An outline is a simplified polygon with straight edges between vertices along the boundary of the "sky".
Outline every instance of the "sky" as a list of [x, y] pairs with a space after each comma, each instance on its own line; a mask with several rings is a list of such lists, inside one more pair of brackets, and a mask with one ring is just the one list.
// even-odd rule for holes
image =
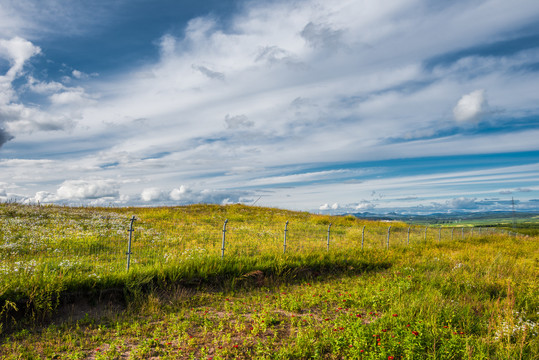
[[539, 2], [535, 0], [434, 1], [430, 0], [268, 0], [264, 1], [164, 0], [0, 0], [0, 201], [93, 206], [163, 206], [199, 203], [238, 203], [324, 213], [375, 212], [419, 213], [476, 211], [539, 211]]

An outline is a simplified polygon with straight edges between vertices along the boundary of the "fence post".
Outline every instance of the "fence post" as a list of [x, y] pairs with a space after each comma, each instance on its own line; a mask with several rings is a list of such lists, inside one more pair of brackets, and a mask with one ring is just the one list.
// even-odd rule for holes
[[428, 224], [425, 228], [424, 240], [426, 244], [427, 241], [427, 234]]
[[328, 227], [327, 234], [327, 251], [329, 251], [330, 239], [330, 231], [332, 224], [330, 223]]
[[390, 233], [391, 226], [390, 225], [388, 229], [387, 240], [387, 249], [389, 249]]
[[221, 251], [222, 249], [221, 258], [222, 260], [224, 257], [225, 245], [226, 231], [226, 227], [228, 220], [227, 218], [224, 222], [222, 233], [222, 246]]
[[130, 227], [128, 231], [129, 233], [128, 247], [126, 255], [127, 255], [127, 271], [129, 271], [130, 266], [131, 250], [132, 238], [133, 228], [133, 224], [136, 219], [137, 218], [133, 215], [131, 219], [130, 220]]
[[451, 233], [451, 241], [453, 241], [453, 236], [454, 228], [453, 226]]
[[465, 239], [464, 238], [464, 227], [462, 227], [461, 230], [461, 240]]
[[410, 228], [412, 227], [409, 227], [407, 233], [407, 246], [409, 245], [410, 235]]
[[361, 250], [363, 250], [364, 246], [364, 234], [365, 226], [364, 224], [362, 231], [362, 239], [361, 246]]
[[284, 233], [284, 237], [283, 254], [287, 253], [286, 252], [286, 248], [287, 236], [287, 226], [289, 222], [287, 219], [285, 226]]

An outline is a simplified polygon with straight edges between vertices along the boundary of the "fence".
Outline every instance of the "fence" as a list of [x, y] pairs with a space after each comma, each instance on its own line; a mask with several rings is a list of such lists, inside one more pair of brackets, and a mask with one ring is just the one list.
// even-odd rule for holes
[[219, 256], [223, 258], [283, 253], [288, 254], [300, 253], [305, 254], [347, 249], [354, 251], [366, 249], [408, 246], [423, 246], [428, 243], [462, 240], [495, 234], [516, 235], [507, 231], [494, 228], [470, 227], [405, 226], [400, 223], [388, 223], [386, 228], [378, 223], [357, 226], [357, 222], [333, 224], [323, 219], [316, 222], [303, 222], [299, 219], [283, 221], [249, 221], [244, 218], [226, 219], [215, 217], [201, 219], [190, 223], [177, 220], [172, 226], [165, 226], [156, 219], [138, 220], [133, 215], [128, 221], [124, 215], [111, 213], [91, 215], [81, 212], [79, 217], [73, 215], [71, 209], [70, 218], [66, 219], [60, 215], [40, 218], [6, 217], [0, 224], [0, 276], [20, 276], [37, 270], [53, 272], [77, 271], [98, 277], [101, 273], [127, 271], [132, 267], [158, 266], [183, 261], [188, 258], [208, 256]]

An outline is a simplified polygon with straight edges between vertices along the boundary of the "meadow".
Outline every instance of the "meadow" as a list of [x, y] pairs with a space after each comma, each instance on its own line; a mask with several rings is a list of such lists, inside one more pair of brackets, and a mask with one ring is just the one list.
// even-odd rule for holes
[[[491, 228], [485, 229], [413, 226], [402, 223], [369, 222], [350, 217], [334, 217], [256, 207], [200, 205], [164, 208], [83, 208], [0, 204], [0, 359], [8, 359], [330, 359], [534, 359], [539, 352], [538, 236], [510, 236]], [[135, 216], [129, 272], [126, 268], [130, 217]]]

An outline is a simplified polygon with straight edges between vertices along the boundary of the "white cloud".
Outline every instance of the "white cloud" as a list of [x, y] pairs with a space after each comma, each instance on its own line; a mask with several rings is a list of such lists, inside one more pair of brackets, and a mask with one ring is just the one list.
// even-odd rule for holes
[[326, 203], [326, 204], [321, 205], [319, 208], [319, 210], [329, 210], [330, 208], [329, 204]]
[[37, 80], [33, 77], [29, 75], [28, 82], [28, 86], [29, 90], [39, 94], [45, 94], [56, 93], [65, 90], [66, 87], [61, 83], [53, 81], [49, 82], [42, 82]]
[[0, 57], [10, 60], [11, 66], [6, 75], [9, 79], [13, 80], [21, 72], [26, 61], [35, 55], [39, 54], [41, 51], [40, 47], [35, 46], [29, 41], [18, 36], [8, 40], [0, 39]]
[[45, 191], [40, 191], [36, 193], [34, 197], [30, 202], [35, 203], [53, 203], [59, 200], [60, 198], [55, 194]]
[[486, 111], [488, 106], [485, 96], [485, 91], [481, 89], [480, 90], [476, 90], [468, 94], [462, 96], [459, 100], [453, 111], [454, 116], [457, 122], [475, 122], [479, 121]]
[[72, 76], [77, 79], [82, 80], [89, 79], [91, 75], [92, 76], [98, 76], [98, 74], [97, 73], [93, 73], [90, 75], [78, 70], [74, 69], [73, 71], [72, 69]]
[[359, 211], [360, 210], [370, 210], [375, 208], [377, 206], [369, 201], [363, 201], [354, 206], [354, 209]]
[[14, 134], [27, 133], [31, 133], [35, 131], [51, 131], [68, 129], [73, 126], [74, 114], [54, 114], [46, 112], [34, 107], [27, 107], [21, 104], [10, 104], [8, 105], [0, 106], [0, 116], [4, 121], [4, 125], [9, 132]]
[[182, 185], [181, 184], [180, 188], [174, 188], [170, 193], [170, 198], [173, 200], [178, 201], [183, 200], [190, 191], [186, 186]]
[[142, 191], [141, 195], [141, 199], [145, 202], [152, 202], [156, 201], [167, 200], [168, 198], [167, 194], [163, 191], [160, 189], [156, 187], [151, 187], [153, 188], [146, 188]]
[[51, 102], [56, 105], [79, 105], [87, 103], [91, 100], [83, 88], [78, 87], [76, 88], [69, 88], [65, 91], [51, 95], [50, 98]]
[[95, 199], [105, 197], [117, 197], [119, 194], [119, 186], [117, 182], [112, 180], [67, 180], [57, 189], [57, 195], [59, 199], [75, 200], [76, 199]]
[[478, 208], [477, 199], [475, 198], [470, 198], [461, 197], [450, 200], [448, 203], [453, 209], [476, 209]]

